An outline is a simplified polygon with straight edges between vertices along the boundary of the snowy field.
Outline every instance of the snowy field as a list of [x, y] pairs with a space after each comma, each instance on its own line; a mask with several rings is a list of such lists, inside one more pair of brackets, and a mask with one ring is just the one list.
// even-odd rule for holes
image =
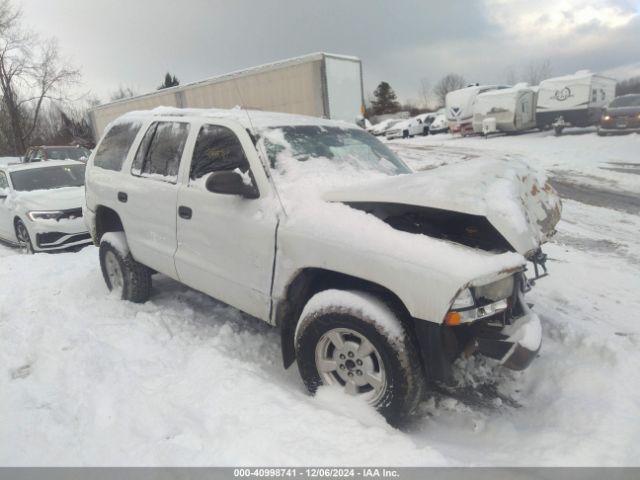
[[0, 368], [0, 465], [338, 465], [640, 465], [640, 210], [634, 207], [640, 195], [640, 135], [603, 138], [571, 131], [559, 138], [543, 133], [487, 139], [438, 136], [395, 141], [391, 145], [416, 169], [427, 169], [453, 162], [471, 162], [483, 156], [518, 156], [545, 169], [568, 193], [557, 237], [546, 248], [551, 276], [540, 280], [529, 297], [543, 320], [544, 338], [540, 356], [525, 372], [510, 372], [489, 361], [473, 359], [457, 363], [456, 374], [463, 388], [453, 396], [438, 391], [425, 400], [421, 414], [408, 432], [393, 430], [370, 408], [333, 390], [323, 388], [315, 398], [307, 396], [296, 369], [282, 370], [278, 332], [265, 325], [166, 278], [154, 277], [153, 299], [143, 305], [126, 304], [108, 295], [99, 271], [97, 249], [89, 247], [78, 253], [23, 255], [0, 244]]

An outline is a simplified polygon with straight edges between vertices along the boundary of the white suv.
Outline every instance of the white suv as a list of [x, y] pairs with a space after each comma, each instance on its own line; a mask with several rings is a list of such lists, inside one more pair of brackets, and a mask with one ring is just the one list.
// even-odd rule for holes
[[451, 362], [462, 352], [480, 351], [511, 368], [524, 369], [537, 354], [541, 341], [540, 321], [522, 299], [529, 284], [524, 276], [527, 260], [541, 261], [540, 245], [551, 235], [560, 216], [560, 202], [545, 180], [518, 162], [495, 160], [414, 173], [391, 151], [371, 135], [353, 125], [307, 117], [238, 110], [186, 110], [162, 108], [127, 114], [111, 124], [87, 163], [85, 220], [100, 251], [102, 274], [109, 289], [118, 291], [123, 299], [142, 303], [149, 298], [152, 272], [161, 273], [280, 328], [285, 368], [296, 361], [305, 384], [312, 393], [321, 385], [333, 385], [366, 399], [396, 425], [412, 413], [429, 382], [451, 382]]

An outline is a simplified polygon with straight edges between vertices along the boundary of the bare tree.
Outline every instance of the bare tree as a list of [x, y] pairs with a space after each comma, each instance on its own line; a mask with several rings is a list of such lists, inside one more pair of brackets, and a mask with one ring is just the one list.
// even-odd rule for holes
[[518, 77], [519, 78], [513, 66], [510, 66], [505, 69], [505, 83], [508, 85], [514, 85], [519, 82], [518, 81]]
[[111, 101], [115, 101], [136, 96], [137, 92], [131, 87], [123, 85], [120, 85], [117, 90], [111, 93], [110, 98]]
[[551, 63], [549, 59], [548, 59], [537, 62], [532, 61], [525, 67], [524, 71], [523, 80], [527, 82], [528, 84], [533, 86], [538, 85], [541, 81], [551, 77], [552, 72]]
[[440, 105], [444, 105], [447, 93], [460, 89], [466, 86], [466, 80], [461, 76], [457, 74], [451, 73], [443, 77], [434, 87], [433, 92], [436, 98]]
[[33, 32], [23, 29], [21, 25], [21, 11], [13, 6], [11, 0], [0, 0], [0, 91], [2, 95], [2, 108], [6, 114], [6, 126], [10, 131], [9, 136], [13, 154], [23, 153], [37, 127], [44, 103], [53, 100], [64, 101], [66, 88], [79, 79], [79, 71], [67, 66], [60, 56], [56, 40], [39, 41]]
[[420, 83], [419, 93], [420, 97], [420, 101], [422, 102], [422, 106], [426, 108], [430, 105], [432, 97], [431, 86], [429, 80], [426, 78], [421, 78]]

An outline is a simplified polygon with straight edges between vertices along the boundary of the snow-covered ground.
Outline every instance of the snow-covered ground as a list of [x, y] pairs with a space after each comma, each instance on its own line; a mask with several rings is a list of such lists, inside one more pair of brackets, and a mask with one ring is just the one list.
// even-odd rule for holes
[[[640, 216], [615, 206], [594, 206], [566, 199], [557, 237], [546, 247], [551, 275], [539, 281], [529, 298], [543, 319], [544, 339], [540, 356], [525, 372], [511, 372], [479, 358], [459, 362], [455, 374], [467, 388], [453, 397], [437, 392], [424, 401], [422, 414], [408, 432], [391, 429], [372, 409], [331, 389], [322, 389], [316, 397], [308, 397], [295, 369], [282, 370], [278, 332], [168, 278], [154, 277], [153, 299], [142, 306], [122, 302], [108, 295], [100, 274], [96, 249], [90, 246], [78, 253], [19, 255], [15, 250], [0, 245], [0, 368], [0, 464], [5, 465], [299, 465], [303, 464], [412, 465], [640, 465]], [[639, 197], [640, 136], [601, 138], [592, 133], [557, 137], [543, 133], [507, 137], [459, 139], [446, 134], [391, 143], [417, 170], [492, 155], [517, 155], [550, 171], [556, 177], [589, 187], [608, 188]]]

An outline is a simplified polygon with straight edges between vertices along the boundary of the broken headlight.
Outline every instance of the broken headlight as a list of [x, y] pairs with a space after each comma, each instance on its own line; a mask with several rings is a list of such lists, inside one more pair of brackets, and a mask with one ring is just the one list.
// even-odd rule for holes
[[508, 299], [513, 295], [514, 283], [514, 276], [510, 276], [492, 283], [476, 287], [472, 290], [468, 288], [461, 291], [456, 297], [452, 303], [451, 309], [445, 317], [444, 324], [450, 326], [454, 326], [462, 324], [467, 324], [502, 312], [508, 308], [509, 304]]

